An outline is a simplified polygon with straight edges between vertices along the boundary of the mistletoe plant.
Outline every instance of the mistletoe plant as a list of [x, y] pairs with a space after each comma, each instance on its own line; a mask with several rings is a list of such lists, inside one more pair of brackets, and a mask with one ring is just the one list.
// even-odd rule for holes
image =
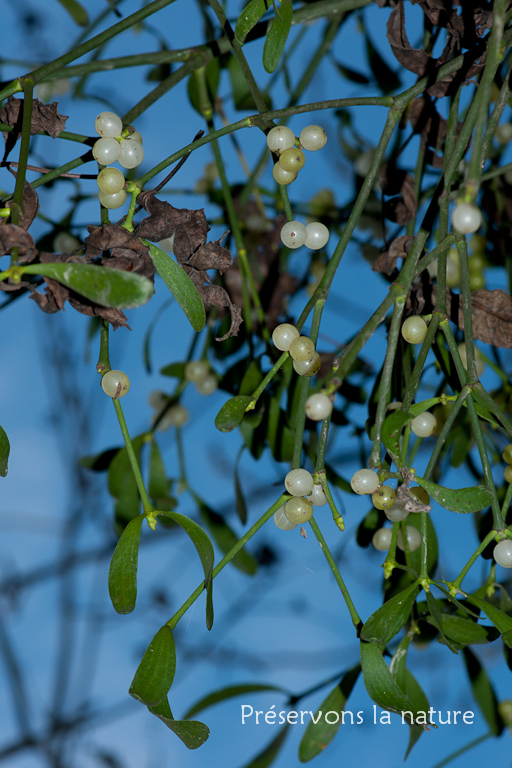
[[[175, 628], [204, 592], [206, 629], [215, 631], [213, 587], [223, 590], [222, 572], [230, 564], [257, 578], [255, 557], [245, 547], [274, 522], [285, 536], [316, 536], [352, 625], [344, 641], [360, 645], [360, 663], [317, 683], [327, 694], [318, 711], [344, 710], [360, 674], [370, 698], [384, 711], [401, 714], [410, 727], [408, 753], [423, 733], [436, 725], [430, 705], [408, 662], [411, 644], [437, 642], [464, 660], [475, 698], [494, 738], [512, 724], [511, 701], [499, 701], [473, 644], [502, 645], [507, 675], [512, 667], [512, 606], [509, 571], [512, 566], [512, 409], [509, 350], [512, 346], [512, 163], [503, 162], [510, 139], [512, 11], [507, 0], [467, 4], [420, 0], [423, 22], [421, 47], [411, 46], [404, 27], [409, 5], [403, 0], [327, 0], [307, 2], [252, 0], [243, 9], [211, 0], [200, 4], [211, 41], [183, 50], [168, 49], [107, 60], [103, 54], [110, 40], [162, 13], [175, 0], [155, 0], [60, 56], [2, 86], [0, 120], [5, 142], [4, 162], [15, 178], [0, 211], [0, 248], [11, 259], [0, 274], [5, 307], [26, 294], [46, 313], [57, 313], [67, 303], [98, 325], [100, 384], [116, 410], [124, 446], [82, 460], [92, 470], [107, 471], [118, 542], [111, 560], [108, 588], [114, 608], [120, 615], [136, 610], [139, 544], [145, 522], [154, 536], [164, 527], [181, 528], [195, 547], [203, 573], [197, 587], [156, 630], [135, 672], [129, 692], [193, 750], [209, 737], [207, 725], [191, 718], [209, 706], [257, 689], [253, 683], [206, 692], [182, 719], [175, 719], [168, 701], [176, 666]], [[239, 430], [241, 444], [255, 462], [267, 455], [288, 466], [272, 505], [251, 524], [235, 467], [240, 534], [202, 499], [182, 470], [181, 483], [195, 506], [192, 515], [183, 515], [159, 446], [159, 432], [173, 426], [183, 463], [182, 434], [189, 416], [180, 399], [191, 382], [205, 396], [219, 388], [227, 395], [214, 423], [221, 434]], [[128, 374], [110, 367], [109, 328], [128, 327], [124, 311], [149, 301], [157, 272], [197, 333], [186, 360], [171, 359], [161, 372], [177, 381], [172, 391], [153, 395], [156, 417], [142, 434], [131, 436], [119, 398], [132, 395]], [[66, 78], [73, 80], [130, 66], [150, 67], [158, 85], [122, 117], [109, 109], [92, 116], [88, 135], [68, 134], [57, 104], [46, 105], [34, 97], [34, 87]], [[335, 339], [333, 351], [319, 351], [325, 309], [338, 303], [330, 288], [344, 271], [342, 258], [350, 243], [367, 256], [390, 290], [378, 307], [361, 302], [368, 319], [356, 334]], [[133, 123], [186, 77], [189, 99], [203, 123], [200, 133], [139, 177], [144, 140]], [[354, 494], [371, 497], [372, 507], [347, 545], [384, 552], [382, 605], [369, 616], [359, 614], [335, 550], [347, 534], [339, 506]], [[56, 223], [36, 242], [29, 231], [39, 212], [38, 189], [73, 178], [99, 187], [98, 219], [87, 227], [88, 235], [64, 252], [47, 249], [56, 234], [80, 233], [71, 216]], [[337, 76], [357, 86], [362, 95], [304, 104], [302, 97], [337, 40], [356, 19], [367, 51], [367, 75], [333, 60]], [[209, 224], [203, 210], [178, 209], [162, 199], [166, 187], [188, 157], [208, 144], [216, 164], [205, 173], [202, 190], [219, 212], [220, 238], [208, 241]], [[350, 160], [355, 170], [352, 197], [341, 206], [327, 189], [305, 202], [294, 199], [294, 181], [325, 154]], [[472, 515], [480, 543], [473, 552], [449, 551], [439, 572], [436, 521], [444, 514]], [[35, 134], [78, 145], [82, 153], [58, 168], [29, 165]], [[298, 749], [301, 762], [314, 758], [333, 740], [340, 726], [315, 717], [305, 729]], [[373, 5], [387, 22], [385, 44], [400, 66], [389, 68], [365, 29], [365, 7]], [[379, 141], [371, 147], [357, 134], [353, 114], [378, 106], [387, 117]], [[358, 436], [365, 463], [348, 479], [344, 460], [331, 449], [337, 434]], [[387, 344], [377, 367], [365, 359], [365, 346], [381, 325], [386, 329]], [[230, 141], [247, 172], [243, 180], [228, 177], [222, 150]], [[250, 131], [258, 154], [249, 166], [236, 137]], [[288, 61], [298, 48], [307, 62], [293, 86]], [[10, 442], [0, 429], [0, 474], [6, 475]], [[231, 121], [219, 84], [230, 84], [233, 110], [245, 116]], [[477, 589], [465, 589], [465, 578], [480, 564], [485, 574]], [[315, 19], [324, 29], [311, 56], [309, 22]], [[475, 481], [467, 487], [451, 486], [463, 464]], [[62, 3], [88, 29], [87, 14], [78, 3]], [[284, 739], [286, 722], [264, 754], [276, 756]], [[321, 126], [326, 109], [338, 127], [338, 140]], [[284, 82], [281, 109], [270, 109], [280, 77]], [[293, 131], [285, 123], [308, 112], [314, 117]], [[263, 74], [251, 43], [263, 39]], [[368, 405], [365, 429], [351, 405]], [[414, 168], [407, 168], [407, 146], [417, 146]], [[293, 254], [302, 247], [303, 272], [298, 276]], [[485, 288], [491, 274], [509, 288]], [[274, 182], [263, 183], [262, 174], [271, 163]], [[289, 692], [290, 706], [310, 695]], [[77, 173], [82, 165], [95, 163], [95, 173]], [[158, 245], [171, 239], [174, 258]], [[154, 187], [153, 179], [174, 165], [173, 170]], [[129, 208], [116, 222], [109, 219], [125, 205]], [[303, 307], [292, 316], [291, 297]], [[437, 42], [445, 43], [439, 57], [432, 53]], [[29, 184], [27, 171], [40, 174]], [[9, 160], [19, 142], [19, 158]]]

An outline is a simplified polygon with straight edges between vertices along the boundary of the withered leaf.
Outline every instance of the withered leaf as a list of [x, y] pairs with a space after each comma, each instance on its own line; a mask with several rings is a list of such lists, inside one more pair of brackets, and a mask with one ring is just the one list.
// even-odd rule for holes
[[403, 235], [396, 238], [392, 242], [388, 251], [379, 254], [372, 267], [373, 271], [391, 275], [396, 267], [398, 258], [406, 259], [414, 241], [414, 236]]
[[233, 335], [236, 336], [242, 322], [241, 311], [239, 307], [233, 304], [226, 290], [218, 285], [209, 284], [198, 288], [200, 294], [206, 307], [213, 306], [221, 308], [228, 307], [231, 315], [231, 324], [227, 333], [222, 337], [216, 338], [217, 341], [222, 341]]
[[27, 264], [34, 260], [36, 256], [36, 250], [35, 243], [32, 237], [23, 227], [11, 224], [4, 224], [0, 229], [0, 256], [10, 254], [14, 247], [18, 247], [19, 251], [18, 259], [20, 264]]
[[384, 214], [386, 218], [403, 226], [414, 218], [417, 208], [417, 199], [414, 187], [414, 179], [410, 174], [398, 168], [394, 165], [388, 164], [381, 169], [379, 180], [382, 191], [386, 196], [397, 196], [385, 202], [384, 209]]
[[[225, 233], [216, 241], [212, 241], [200, 246], [192, 255], [188, 260], [187, 263], [199, 271], [203, 271], [211, 269], [217, 269], [221, 274], [231, 268], [233, 261], [230, 251], [219, 244], [225, 237], [227, 233]], [[175, 240], [175, 248], [176, 246], [176, 238]]]
[[405, 29], [405, 16], [403, 4], [403, 0], [401, 0], [393, 10], [387, 22], [387, 37], [393, 52], [398, 61], [407, 69], [422, 77], [426, 74], [428, 67], [432, 65], [432, 60], [425, 51], [418, 49], [413, 49], [407, 37]]
[[[22, 207], [19, 219], [19, 226], [27, 231], [39, 211], [39, 198], [34, 188], [25, 180], [23, 192]], [[12, 204], [12, 199], [4, 202], [4, 207], [10, 208]], [[17, 174], [12, 168], [8, 168], [8, 169], [16, 179]], [[1, 218], [0, 221], [0, 226], [6, 224], [6, 219]]]
[[[32, 108], [31, 123], [30, 134], [45, 132], [54, 139], [64, 130], [67, 117], [59, 114], [57, 101], [47, 105], [34, 98]], [[4, 139], [7, 141], [11, 136], [14, 143], [21, 134], [21, 130], [23, 114], [23, 100], [10, 96], [0, 112], [0, 121], [14, 128], [12, 132], [4, 132]]]
[[[170, 204], [155, 197], [152, 191], [140, 193], [136, 202], [143, 207], [150, 215], [140, 223], [137, 229], [137, 236], [155, 242], [171, 237], [176, 232], [175, 239], [182, 242], [177, 246], [181, 254], [187, 254], [187, 259], [192, 251], [187, 249], [186, 242], [195, 243], [194, 250], [206, 241], [207, 234], [209, 227], [203, 210], [176, 209]], [[178, 233], [180, 226], [195, 231], [186, 233], [182, 232]], [[174, 253], [179, 261], [180, 256], [174, 247]]]
[[[408, 108], [408, 119], [415, 133], [420, 134], [422, 147], [425, 152], [425, 161], [436, 168], [443, 168], [444, 157], [439, 154], [443, 146], [447, 130], [447, 120], [438, 113], [433, 102], [428, 97], [422, 96], [415, 99]], [[458, 120], [456, 131], [456, 140], [459, 135], [463, 124]], [[466, 153], [470, 145], [469, 142], [465, 149]]]
[[[471, 294], [472, 321], [474, 338], [497, 347], [508, 349], [512, 348], [512, 298], [506, 291], [499, 289], [490, 290], [486, 289], [480, 289]], [[447, 308], [453, 319], [456, 310], [457, 323], [460, 329], [464, 330], [464, 323], [462, 303], [457, 295], [451, 294], [447, 299]]]
[[97, 261], [106, 267], [129, 271], [142, 275], [154, 281], [155, 269], [148, 252], [148, 247], [141, 242], [140, 238], [120, 225], [114, 224], [108, 224], [101, 226], [88, 226], [89, 235], [85, 240], [86, 254], [89, 259]]

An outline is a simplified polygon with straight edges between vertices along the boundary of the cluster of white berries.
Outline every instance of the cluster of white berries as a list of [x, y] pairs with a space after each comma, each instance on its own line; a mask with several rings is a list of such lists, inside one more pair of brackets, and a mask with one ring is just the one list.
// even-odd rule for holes
[[212, 394], [217, 390], [218, 386], [217, 378], [211, 371], [209, 364], [203, 360], [189, 361], [185, 366], [185, 377], [187, 381], [192, 382], [199, 393], [206, 396]]
[[130, 382], [128, 376], [123, 371], [117, 370], [110, 370], [103, 375], [101, 381], [101, 386], [106, 395], [114, 399], [117, 399], [126, 395], [130, 388]]
[[324, 247], [327, 243], [329, 239], [329, 231], [327, 227], [320, 222], [312, 222], [306, 225], [298, 221], [294, 220], [286, 223], [281, 230], [281, 239], [284, 245], [291, 249], [296, 249], [304, 245], [308, 248], [314, 250], [318, 250]]
[[[143, 162], [144, 152], [142, 145], [142, 137], [137, 130], [123, 136], [123, 125], [120, 117], [113, 112], [103, 112], [96, 118], [95, 125], [96, 131], [101, 138], [96, 141], [92, 150], [94, 158], [101, 165], [109, 166], [117, 161], [123, 167], [129, 169], [135, 168]], [[125, 177], [120, 170], [113, 168], [104, 168], [98, 175], [97, 182], [100, 190], [99, 195], [100, 201], [103, 206], [110, 209], [116, 209], [123, 205], [126, 200], [127, 194], [125, 190]]]
[[300, 468], [292, 470], [285, 477], [285, 488], [292, 497], [274, 513], [274, 521], [277, 527], [283, 530], [292, 530], [298, 525], [309, 521], [312, 516], [314, 506], [322, 506], [326, 504], [327, 500], [320, 483], [315, 483], [312, 475], [306, 470]]
[[[392, 530], [389, 528], [380, 528], [375, 533], [372, 539], [372, 543], [375, 548], [380, 551], [387, 551], [390, 546], [392, 538]], [[406, 532], [407, 546], [410, 552], [417, 550], [421, 543], [421, 533], [413, 526], [406, 526]], [[400, 550], [404, 551], [405, 547], [402, 532], [400, 530], [397, 537], [397, 545]]]
[[313, 376], [320, 370], [321, 364], [320, 355], [316, 352], [314, 342], [308, 337], [300, 335], [298, 330], [295, 326], [285, 323], [277, 326], [274, 330], [272, 336], [272, 340], [276, 348], [282, 351], [288, 351], [293, 360], [293, 367], [298, 374], [304, 376]]

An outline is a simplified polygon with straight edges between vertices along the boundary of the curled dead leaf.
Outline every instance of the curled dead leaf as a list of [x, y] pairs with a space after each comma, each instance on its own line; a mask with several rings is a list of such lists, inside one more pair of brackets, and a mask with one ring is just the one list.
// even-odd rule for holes
[[396, 238], [392, 242], [388, 251], [379, 254], [372, 267], [373, 271], [383, 273], [390, 276], [396, 267], [398, 258], [406, 259], [414, 241], [414, 237], [405, 235]]

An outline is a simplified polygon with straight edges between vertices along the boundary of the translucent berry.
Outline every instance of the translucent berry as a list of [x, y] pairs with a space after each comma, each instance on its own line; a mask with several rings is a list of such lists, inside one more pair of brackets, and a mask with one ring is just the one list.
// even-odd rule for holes
[[325, 131], [321, 126], [315, 125], [310, 125], [301, 130], [299, 139], [302, 147], [309, 151], [317, 151], [324, 147], [327, 141], [327, 135]]
[[507, 465], [504, 472], [504, 477], [506, 482], [508, 483], [512, 483], [512, 465]]
[[501, 123], [496, 129], [495, 136], [498, 142], [504, 145], [508, 143], [512, 140], [512, 123]]
[[118, 160], [119, 164], [125, 168], [130, 169], [134, 168], [140, 165], [144, 158], [144, 149], [140, 143], [132, 139], [127, 138], [122, 141], [120, 145], [120, 152]]
[[218, 382], [216, 376], [212, 374], [209, 374], [202, 379], [194, 383], [198, 392], [203, 395], [208, 396], [214, 393], [218, 388]]
[[[415, 551], [420, 546], [421, 542], [421, 534], [415, 527], [411, 526], [406, 526], [406, 535], [408, 547], [410, 552]], [[404, 543], [402, 533], [402, 531], [399, 531], [397, 539], [397, 545], [399, 549], [404, 550]]]
[[122, 206], [125, 202], [127, 197], [127, 193], [123, 188], [120, 191], [114, 194], [106, 194], [101, 191], [99, 193], [99, 198], [101, 205], [108, 209], [116, 209]]
[[306, 226], [306, 239], [305, 244], [309, 249], [318, 250], [324, 247], [327, 243], [329, 239], [329, 231], [327, 227], [320, 222], [312, 222]]
[[130, 382], [128, 376], [123, 372], [119, 370], [110, 370], [104, 374], [101, 380], [101, 385], [104, 392], [110, 397], [116, 399], [122, 397], [127, 394], [130, 388]]
[[293, 367], [297, 374], [302, 376], [306, 376], [310, 377], [318, 373], [321, 367], [321, 360], [320, 355], [316, 352], [314, 352], [313, 356], [310, 360], [306, 361], [302, 361], [296, 360], [293, 361]]
[[[478, 377], [482, 375], [485, 369], [485, 362], [482, 358], [480, 352], [476, 346], [474, 347], [475, 353], [476, 372]], [[463, 366], [467, 371], [467, 357], [466, 346], [464, 342], [458, 345], [458, 349], [461, 360]]]
[[315, 483], [312, 492], [309, 494], [307, 494], [307, 499], [315, 506], [322, 506], [327, 503], [327, 499], [323, 490], [321, 483]]
[[512, 442], [505, 447], [505, 448], [502, 453], [503, 460], [508, 464], [512, 464]]
[[92, 150], [93, 157], [99, 164], [109, 166], [118, 160], [120, 155], [121, 149], [120, 143], [114, 138], [100, 138], [94, 143]]
[[382, 510], [388, 509], [394, 504], [396, 493], [394, 489], [389, 486], [383, 485], [372, 494], [372, 500], [373, 504], [377, 509]]
[[425, 411], [417, 416], [411, 423], [411, 428], [414, 434], [422, 438], [430, 437], [435, 432], [437, 425], [436, 417], [432, 413]]
[[428, 328], [426, 322], [420, 316], [413, 316], [406, 319], [402, 326], [402, 330], [401, 330], [403, 338], [409, 343], [416, 344], [422, 343], [427, 333]]
[[374, 534], [372, 538], [372, 543], [375, 548], [380, 551], [385, 551], [389, 550], [392, 538], [392, 530], [388, 528], [379, 528]]
[[95, 128], [98, 135], [104, 138], [113, 138], [121, 135], [123, 127], [121, 118], [115, 113], [106, 111], [101, 113], [96, 119], [95, 124]]
[[301, 222], [295, 221], [290, 221], [283, 226], [280, 233], [281, 239], [284, 245], [289, 248], [294, 249], [301, 247], [306, 242], [306, 227]]
[[277, 527], [282, 530], [291, 530], [297, 527], [297, 523], [292, 522], [286, 515], [284, 509], [285, 505], [280, 506], [274, 514], [274, 521]]
[[267, 146], [273, 153], [278, 154], [293, 147], [295, 143], [295, 135], [290, 129], [285, 126], [277, 126], [272, 128], [267, 135]]
[[299, 149], [293, 147], [285, 150], [281, 153], [278, 161], [281, 168], [290, 173], [296, 173], [304, 167], [305, 159], [304, 153]]
[[293, 340], [299, 338], [299, 332], [295, 326], [287, 323], [284, 323], [277, 326], [273, 331], [272, 338], [273, 343], [276, 348], [281, 351], [288, 351]]
[[352, 477], [350, 482], [351, 486], [355, 493], [362, 495], [368, 494], [372, 494], [376, 491], [380, 484], [378, 476], [372, 469], [360, 469]]
[[290, 471], [285, 478], [285, 485], [288, 492], [293, 496], [304, 496], [310, 494], [313, 489], [314, 483], [312, 475], [305, 469], [298, 468]]
[[333, 402], [326, 394], [316, 393], [309, 396], [306, 402], [306, 416], [313, 421], [321, 421], [331, 415], [333, 408]]
[[158, 430], [163, 431], [171, 427], [182, 427], [189, 419], [189, 412], [185, 407], [178, 403], [177, 403], [168, 409], [162, 418], [157, 427]]
[[313, 511], [313, 505], [307, 500], [301, 497], [294, 497], [285, 503], [285, 513], [290, 521], [299, 524], [305, 523], [312, 517]]
[[124, 187], [126, 181], [122, 172], [115, 168], [108, 167], [101, 170], [98, 175], [97, 182], [100, 191], [107, 195], [111, 194], [115, 194], [121, 191]]
[[507, 539], [499, 542], [494, 548], [493, 553], [493, 557], [497, 564], [505, 568], [512, 568], [512, 540]]
[[483, 289], [486, 284], [485, 277], [482, 273], [470, 272], [470, 291], [472, 292]]
[[482, 214], [480, 210], [475, 204], [462, 202], [457, 204], [454, 209], [452, 215], [452, 224], [454, 229], [461, 234], [471, 234], [477, 231], [480, 227], [482, 223]]
[[405, 508], [406, 501], [400, 500], [395, 502], [392, 506], [384, 510], [386, 516], [390, 521], [394, 522], [398, 522], [407, 518], [409, 513]]
[[289, 353], [293, 360], [300, 361], [310, 361], [315, 351], [315, 346], [313, 341], [308, 337], [304, 336], [300, 336], [291, 342], [289, 349]]
[[184, 371], [185, 377], [188, 381], [195, 382], [200, 381], [210, 374], [210, 366], [205, 360], [193, 360], [186, 363]]
[[297, 177], [297, 172], [289, 172], [283, 169], [279, 162], [278, 162], [274, 164], [272, 174], [273, 172], [273, 177], [276, 182], [281, 185], [287, 185], [293, 182]]
[[[143, 140], [142, 136], [139, 131], [135, 130], [126, 137], [130, 139], [131, 140], [136, 141], [142, 145], [143, 144]], [[134, 126], [129, 126], [132, 127]]]

